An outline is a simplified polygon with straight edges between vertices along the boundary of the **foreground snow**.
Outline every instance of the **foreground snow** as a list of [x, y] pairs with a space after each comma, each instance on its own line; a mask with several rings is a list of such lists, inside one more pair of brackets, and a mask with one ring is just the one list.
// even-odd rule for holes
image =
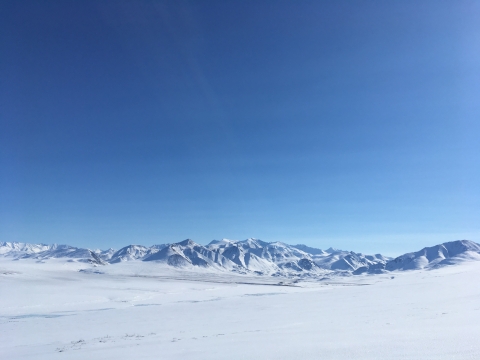
[[53, 258], [42, 264], [30, 259], [18, 261], [0, 257], [0, 359], [281, 359], [477, 359], [480, 355], [480, 288], [477, 283], [480, 276], [480, 262], [469, 262], [437, 269], [383, 274], [326, 278], [322, 280], [294, 282], [271, 277], [222, 273], [198, 268], [194, 271], [178, 269], [152, 262], [127, 262], [109, 266], [99, 266]]

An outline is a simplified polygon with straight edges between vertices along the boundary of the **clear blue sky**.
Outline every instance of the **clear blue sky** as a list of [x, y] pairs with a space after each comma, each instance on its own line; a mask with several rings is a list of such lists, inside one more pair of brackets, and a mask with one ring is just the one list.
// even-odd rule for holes
[[0, 14], [0, 241], [53, 242], [96, 248], [119, 247], [132, 243], [150, 244], [179, 241], [189, 237], [203, 244], [218, 238], [244, 239], [248, 237], [360, 251], [395, 254], [454, 239], [480, 240], [480, 1], [222, 1], [1, 1]]

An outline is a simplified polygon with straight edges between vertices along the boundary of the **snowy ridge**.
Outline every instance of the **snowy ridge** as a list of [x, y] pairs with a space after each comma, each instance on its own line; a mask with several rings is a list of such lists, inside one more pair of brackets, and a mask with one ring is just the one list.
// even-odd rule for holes
[[109, 248], [111, 249], [105, 250], [95, 249], [93, 252], [103, 260], [105, 261], [109, 261], [115, 253], [116, 252], [113, 248]]
[[100, 265], [104, 265], [105, 263], [98, 254], [88, 249], [79, 248], [66, 245], [60, 245], [54, 244], [50, 245], [42, 244], [35, 244], [12, 242], [2, 242], [0, 245], [0, 255], [7, 257], [12, 257], [16, 259], [25, 258], [32, 258], [40, 260], [43, 260], [51, 258], [66, 258], [77, 259], [81, 261]]
[[111, 258], [109, 259], [109, 263], [115, 263], [127, 261], [137, 260], [141, 260], [154, 254], [158, 252], [168, 245], [155, 245], [149, 248], [141, 245], [130, 245], [123, 248], [112, 254]]
[[34, 244], [14, 242], [0, 242], [0, 255], [10, 256], [14, 257], [18, 255], [21, 255], [37, 253], [47, 250], [51, 247], [51, 245], [41, 244]]
[[74, 247], [67, 245], [61, 245], [53, 244], [46, 250], [34, 253], [25, 254], [22, 258], [32, 258], [40, 260], [44, 260], [52, 258], [67, 258], [76, 259], [80, 261], [100, 265], [105, 265], [106, 263], [94, 252], [92, 250]]
[[480, 260], [480, 245], [472, 241], [466, 240], [457, 240], [430, 247], [426, 247], [419, 251], [405, 254], [398, 257], [388, 262], [385, 268], [390, 271], [397, 270], [411, 270], [436, 267], [455, 264], [468, 260]]
[[293, 272], [300, 273], [324, 273], [323, 269], [315, 264], [313, 260], [312, 255], [289, 245], [279, 242], [267, 243], [257, 239], [249, 239], [242, 241], [223, 240], [211, 242], [207, 247], [214, 250], [240, 267], [253, 272], [260, 274], [280, 275]]
[[370, 255], [331, 248], [323, 250], [301, 245], [290, 245], [279, 242], [265, 242], [258, 239], [251, 238], [241, 241], [224, 239], [214, 240], [205, 246], [196, 243], [189, 239], [177, 243], [156, 245], [149, 247], [138, 245], [129, 245], [117, 251], [111, 249], [103, 251], [79, 248], [66, 245], [53, 245], [6, 242], [0, 243], [0, 255], [16, 259], [31, 258], [43, 261], [52, 258], [67, 258], [71, 261], [87, 262], [96, 265], [114, 264], [129, 261], [141, 261], [162, 263], [174, 267], [200, 267], [244, 274], [251, 273], [259, 275], [282, 276], [298, 276], [302, 277], [319, 276], [329, 273], [346, 274], [367, 274], [384, 273], [388, 271], [424, 269], [456, 264], [464, 261], [480, 260], [480, 244], [467, 240], [459, 240], [445, 243], [402, 255], [393, 260], [380, 254]]
[[220, 254], [194, 242], [193, 240], [188, 239], [181, 242], [168, 245], [163, 249], [156, 253], [144, 259], [144, 261], [153, 261], [166, 262], [168, 265], [180, 267], [187, 266], [213, 267], [218, 269], [235, 270], [239, 267], [234, 262], [230, 261]]

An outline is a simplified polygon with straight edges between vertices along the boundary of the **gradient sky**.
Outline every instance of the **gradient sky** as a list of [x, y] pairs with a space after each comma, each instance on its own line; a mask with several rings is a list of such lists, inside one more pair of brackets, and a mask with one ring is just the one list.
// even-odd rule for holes
[[280, 241], [392, 255], [455, 239], [480, 240], [480, 1], [222, 1], [1, 1], [0, 14], [0, 241], [62, 243], [93, 248], [119, 248], [132, 242], [147, 245], [193, 239], [202, 244], [218, 238], [244, 239], [251, 236], [267, 241]]

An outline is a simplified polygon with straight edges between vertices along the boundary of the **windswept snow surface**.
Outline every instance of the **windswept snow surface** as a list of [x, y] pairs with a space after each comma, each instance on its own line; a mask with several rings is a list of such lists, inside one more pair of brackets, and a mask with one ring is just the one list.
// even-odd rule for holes
[[427, 270], [397, 271], [377, 275], [335, 276], [295, 281], [291, 279], [220, 271], [212, 267], [173, 267], [157, 261], [130, 261], [104, 266], [58, 258], [43, 260], [28, 258], [16, 261], [9, 257], [1, 257], [0, 265], [0, 359], [112, 359], [432, 359], [480, 359], [480, 285], [480, 261], [474, 261]]

